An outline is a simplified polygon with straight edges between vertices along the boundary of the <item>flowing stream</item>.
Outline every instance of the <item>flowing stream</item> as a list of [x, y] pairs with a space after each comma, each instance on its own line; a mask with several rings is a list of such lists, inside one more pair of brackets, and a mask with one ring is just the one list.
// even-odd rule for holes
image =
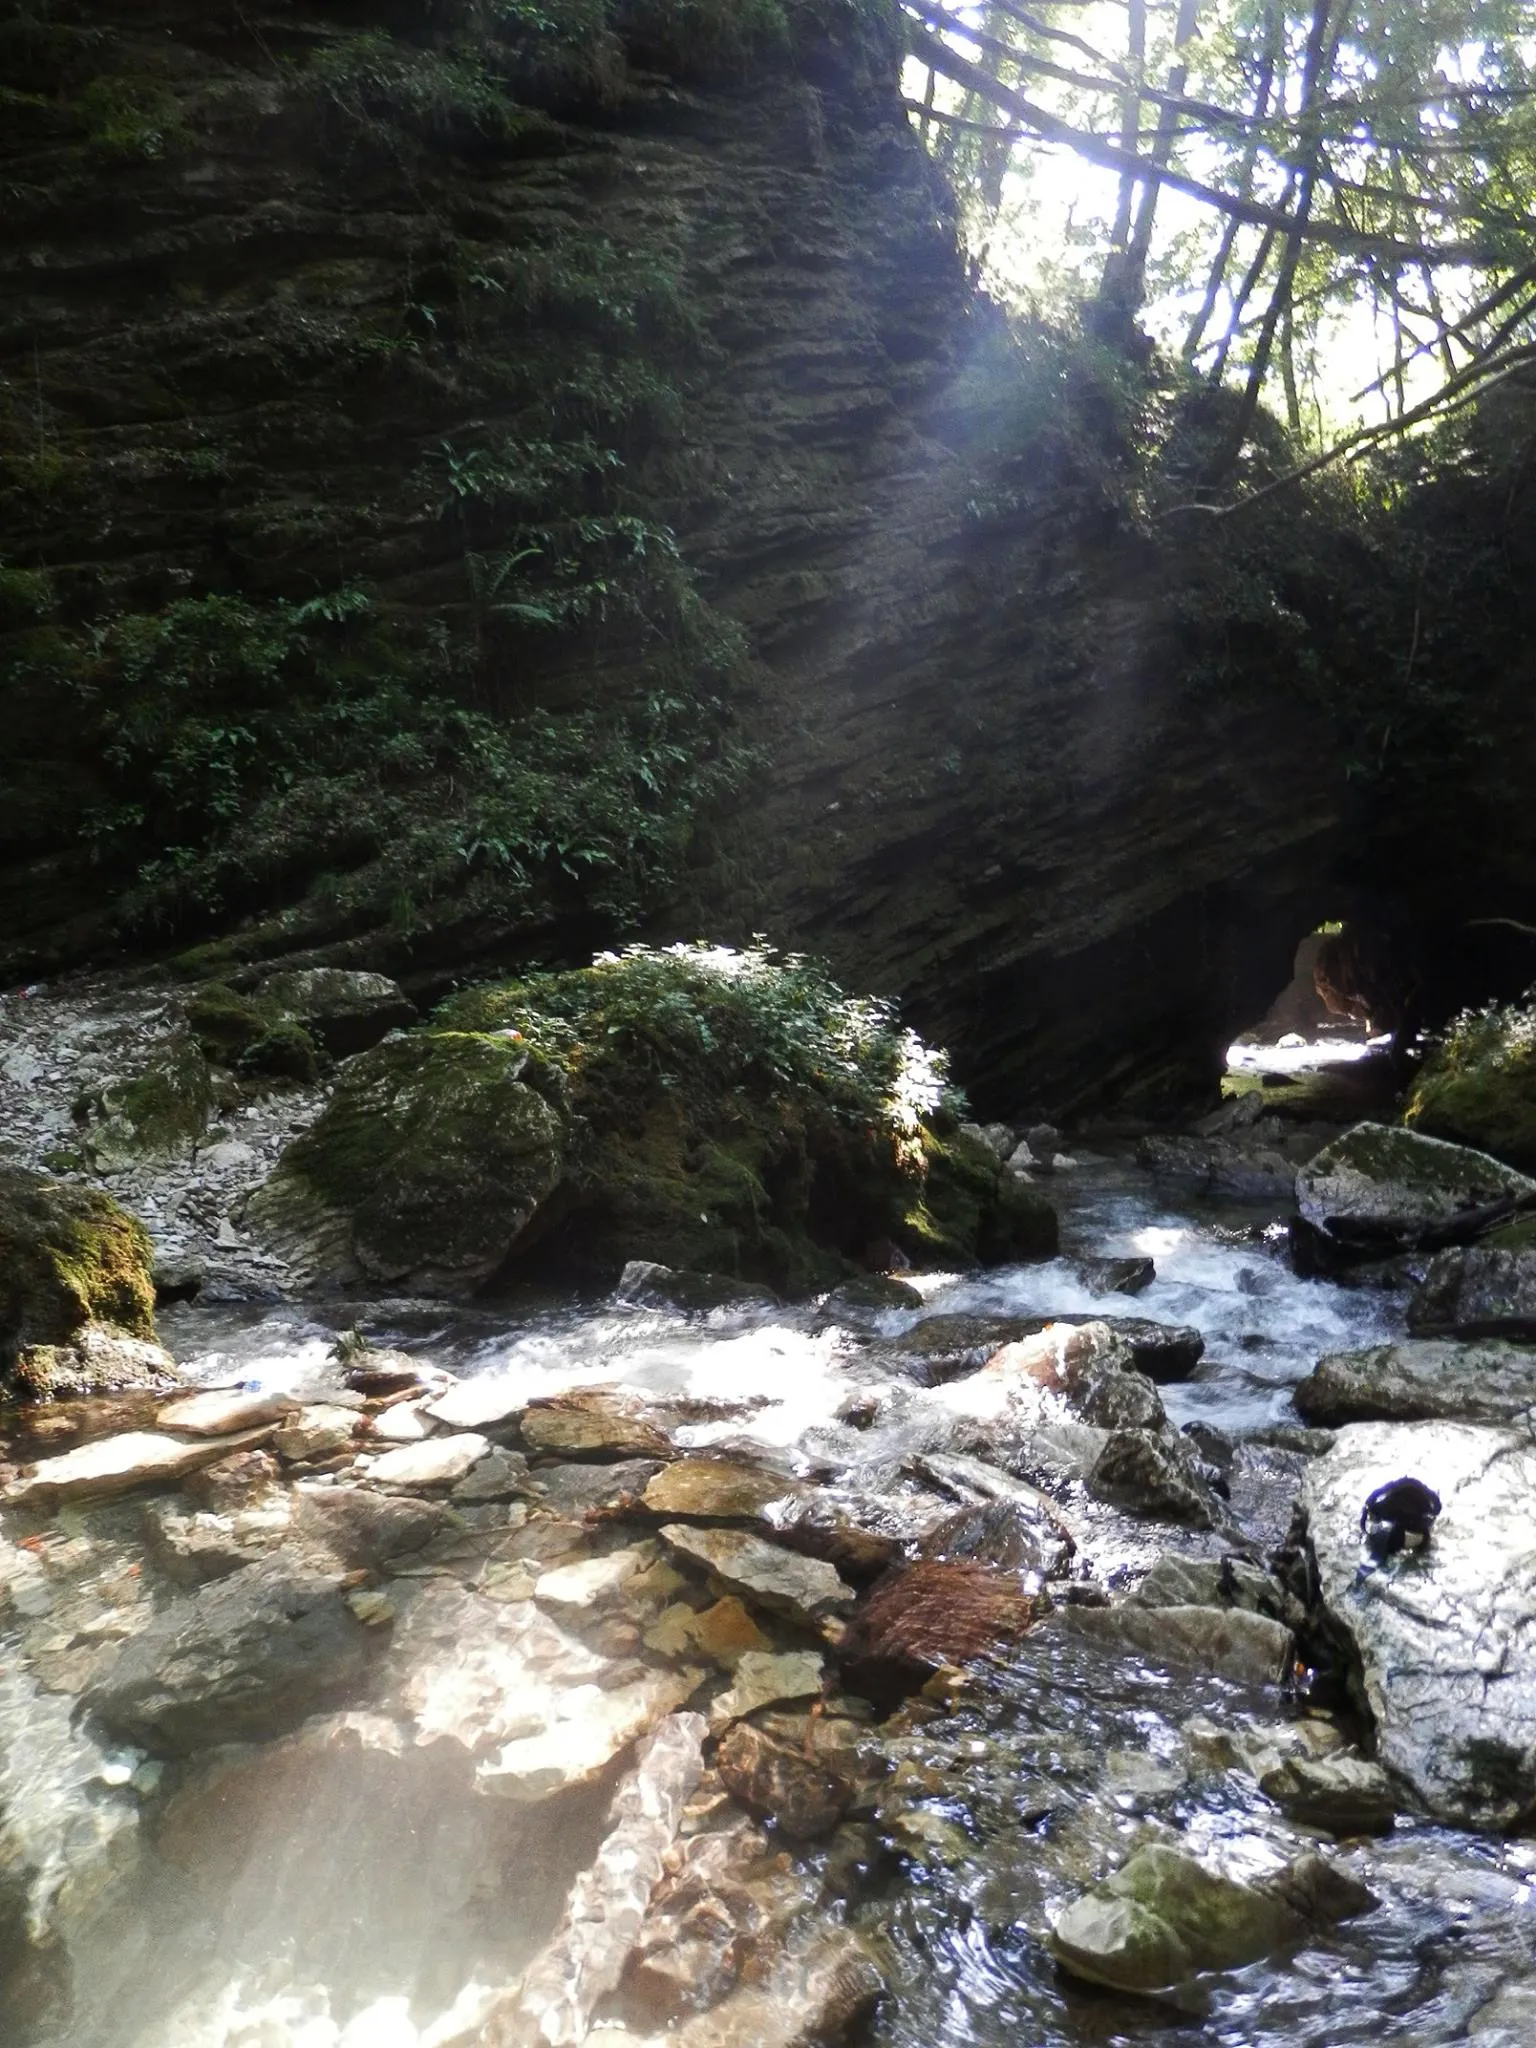
[[[893, 1723], [888, 1788], [829, 1848], [800, 1858], [825, 1912], [867, 1934], [891, 1984], [868, 2037], [891, 2048], [1068, 2048], [1149, 2042], [1259, 2048], [1339, 2048], [1350, 2042], [1513, 2044], [1536, 2033], [1467, 2032], [1471, 2015], [1536, 2005], [1535, 1844], [1476, 1838], [1400, 1819], [1393, 1834], [1339, 1851], [1379, 1898], [1378, 1909], [1294, 1953], [1202, 1982], [1198, 1999], [1137, 2001], [1075, 1987], [1052, 1966], [1042, 1940], [1049, 1913], [1159, 1832], [1260, 1869], [1309, 1844], [1221, 1754], [1223, 1740], [1283, 1724], [1285, 1708], [1217, 1680], [1170, 1671], [1045, 1628], [944, 1714]], [[402, 1807], [387, 1766], [356, 1757], [314, 1780], [251, 1769], [153, 1827], [149, 1862], [114, 1887], [114, 1844], [155, 1788], [158, 1765], [104, 1749], [67, 1715], [62, 1668], [99, 1623], [70, 1609], [129, 1566], [100, 1536], [70, 1535], [81, 1555], [36, 1567], [12, 1551], [10, 1607], [0, 1625], [0, 1735], [8, 1740], [12, 1825], [24, 1790], [28, 1855], [52, 1854], [58, 1884], [99, 1885], [108, 1904], [67, 2031], [39, 2037], [55, 2048], [392, 2048], [443, 2007], [488, 1942], [514, 1971], [559, 1911], [564, 1885], [596, 1844], [601, 1809], [570, 1805], [558, 1835], [524, 1814], [468, 1820], [425, 1779]], [[671, 1402], [684, 1446], [745, 1446], [797, 1476], [874, 1489], [892, 1486], [912, 1456], [944, 1447], [964, 1406], [955, 1386], [926, 1387], [894, 1371], [886, 1345], [923, 1314], [1132, 1313], [1199, 1327], [1208, 1350], [1193, 1380], [1163, 1390], [1171, 1418], [1286, 1448], [1289, 1388], [1326, 1350], [1384, 1340], [1401, 1329], [1401, 1296], [1294, 1276], [1277, 1214], [1173, 1200], [1129, 1163], [1087, 1159], [1054, 1182], [1065, 1229], [1061, 1260], [975, 1276], [922, 1278], [925, 1308], [870, 1314], [854, 1333], [819, 1310], [724, 1309], [704, 1317], [613, 1302], [517, 1302], [467, 1313], [402, 1301], [324, 1309], [177, 1306], [162, 1317], [165, 1337], [193, 1377], [311, 1393], [335, 1384], [329, 1349], [344, 1322], [470, 1377], [492, 1375], [529, 1394], [615, 1380]], [[1093, 1567], [1115, 1585], [1169, 1545], [1166, 1526], [1104, 1524]], [[1158, 1276], [1138, 1298], [1093, 1293], [1072, 1262], [1085, 1254], [1151, 1254]], [[60, 1622], [39, 1651], [39, 1615]]]

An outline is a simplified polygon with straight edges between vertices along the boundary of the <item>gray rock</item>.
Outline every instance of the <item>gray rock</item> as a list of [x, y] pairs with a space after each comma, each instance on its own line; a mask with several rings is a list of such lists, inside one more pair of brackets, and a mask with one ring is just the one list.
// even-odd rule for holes
[[1273, 1687], [1289, 1676], [1293, 1653], [1292, 1632], [1279, 1621], [1244, 1608], [1186, 1605], [1150, 1607], [1129, 1603], [1109, 1608], [1075, 1607], [1063, 1610], [1049, 1626], [1075, 1636], [1136, 1652], [1153, 1662], [1210, 1672], [1234, 1683], [1257, 1687]]
[[1198, 1559], [1167, 1552], [1157, 1560], [1133, 1595], [1135, 1604], [1160, 1608], [1183, 1606], [1240, 1608], [1277, 1619], [1282, 1616], [1288, 1599], [1277, 1579], [1242, 1558]]
[[1323, 1860], [1307, 1856], [1266, 1882], [1249, 1884], [1210, 1869], [1183, 1849], [1155, 1844], [1137, 1850], [1118, 1871], [1075, 1901], [1055, 1921], [1050, 1945], [1058, 1961], [1075, 1976], [1125, 1992], [1146, 1993], [1172, 1989], [1207, 1971], [1237, 1968], [1305, 1938], [1312, 1929], [1366, 1911], [1374, 1902], [1366, 1889], [1325, 1864], [1321, 1873], [1306, 1868]]
[[1114, 1431], [1096, 1459], [1087, 1477], [1093, 1495], [1133, 1514], [1170, 1519], [1201, 1528], [1213, 1528], [1218, 1521], [1217, 1505], [1202, 1475], [1199, 1460], [1185, 1440], [1135, 1428]]
[[748, 1723], [737, 1720], [725, 1733], [717, 1750], [716, 1765], [726, 1789], [750, 1812], [773, 1821], [793, 1840], [810, 1840], [832, 1831], [852, 1801], [854, 1785], [809, 1756]]
[[36, 1506], [50, 1510], [70, 1500], [106, 1498], [147, 1487], [172, 1485], [200, 1467], [224, 1458], [231, 1451], [247, 1449], [266, 1442], [273, 1432], [269, 1428], [220, 1439], [182, 1439], [151, 1431], [134, 1430], [86, 1443], [59, 1456], [42, 1460], [23, 1476], [0, 1488], [0, 1496], [10, 1504]]
[[181, 1376], [170, 1353], [157, 1342], [131, 1336], [115, 1328], [91, 1322], [77, 1331], [67, 1345], [32, 1345], [20, 1349], [15, 1366], [16, 1381], [28, 1392], [50, 1400], [67, 1400], [144, 1388], [170, 1390], [181, 1383]]
[[1319, 1757], [1293, 1756], [1277, 1760], [1259, 1775], [1260, 1789], [1300, 1823], [1339, 1836], [1386, 1833], [1393, 1828], [1399, 1801], [1392, 1780], [1379, 1764], [1357, 1757], [1341, 1756]]
[[934, 1380], [952, 1378], [980, 1367], [1002, 1346], [1035, 1336], [1054, 1324], [1073, 1326], [1099, 1323], [1128, 1346], [1131, 1365], [1159, 1384], [1186, 1380], [1204, 1354], [1204, 1338], [1195, 1327], [1165, 1324], [1149, 1318], [1110, 1316], [1074, 1312], [1048, 1316], [1010, 1316], [952, 1315], [926, 1317], [890, 1343], [890, 1350], [898, 1357], [918, 1357], [927, 1362]]
[[1137, 1161], [1161, 1180], [1173, 1181], [1203, 1193], [1235, 1201], [1269, 1201], [1288, 1198], [1295, 1182], [1295, 1163], [1278, 1149], [1238, 1143], [1223, 1137], [1158, 1136], [1145, 1137], [1137, 1143]]
[[762, 1304], [777, 1306], [780, 1298], [767, 1286], [726, 1275], [690, 1269], [676, 1269], [652, 1261], [632, 1260], [624, 1266], [616, 1292], [618, 1298], [638, 1305], [672, 1307], [691, 1313], [705, 1313], [714, 1309]]
[[1381, 1257], [1417, 1246], [1466, 1212], [1508, 1195], [1536, 1194], [1536, 1183], [1483, 1153], [1399, 1128], [1362, 1122], [1319, 1153], [1296, 1174], [1295, 1191], [1301, 1217], [1324, 1256]]
[[1441, 1251], [1430, 1263], [1408, 1306], [1408, 1328], [1416, 1335], [1494, 1336], [1536, 1338], [1536, 1248], [1518, 1249], [1479, 1245]]
[[1367, 1420], [1412, 1421], [1444, 1417], [1467, 1422], [1516, 1423], [1536, 1415], [1536, 1347], [1490, 1339], [1468, 1342], [1420, 1340], [1327, 1354], [1292, 1393], [1296, 1409], [1306, 1422], [1328, 1427]]
[[1136, 1295], [1144, 1291], [1156, 1278], [1155, 1262], [1149, 1257], [1085, 1257], [1072, 1260], [1073, 1269], [1085, 1285], [1097, 1292]]
[[[1439, 1423], [1349, 1425], [1307, 1474], [1303, 1494], [1326, 1612], [1358, 1662], [1364, 1699], [1375, 1722], [1377, 1757], [1441, 1819], [1485, 1829], [1515, 1828], [1536, 1813], [1536, 1558], [1531, 1539], [1531, 1500], [1536, 1497], [1536, 1451], [1524, 1437], [1489, 1428]], [[1397, 1556], [1361, 1578], [1361, 1504], [1378, 1486], [1404, 1475], [1420, 1477], [1440, 1495], [1443, 1506], [1427, 1550]]]
[[335, 968], [287, 970], [262, 981], [258, 996], [276, 1005], [287, 1019], [302, 1025], [335, 1056], [358, 1054], [374, 1046], [392, 1030], [418, 1022], [418, 1011], [397, 983], [382, 974]]
[[374, 1644], [352, 1613], [335, 1576], [297, 1572], [281, 1559], [254, 1564], [164, 1608], [121, 1652], [103, 1678], [85, 1694], [84, 1705], [107, 1732], [155, 1755], [181, 1755], [218, 1743], [262, 1740], [288, 1731], [321, 1706], [338, 1703], [362, 1681]]
[[659, 1531], [674, 1554], [706, 1570], [716, 1582], [753, 1604], [774, 1611], [813, 1629], [829, 1617], [849, 1611], [855, 1602], [853, 1592], [832, 1565], [782, 1549], [748, 1533], [726, 1528], [696, 1528], [680, 1524], [666, 1524]]
[[446, 1512], [439, 1504], [405, 1495], [389, 1496], [350, 1486], [299, 1487], [294, 1494], [294, 1536], [329, 1551], [345, 1568], [379, 1569], [395, 1558], [421, 1550], [443, 1527]]
[[527, 1451], [568, 1459], [600, 1459], [610, 1461], [671, 1457], [674, 1448], [668, 1435], [648, 1417], [644, 1404], [634, 1395], [609, 1387], [586, 1387], [528, 1402], [520, 1418], [520, 1431]]

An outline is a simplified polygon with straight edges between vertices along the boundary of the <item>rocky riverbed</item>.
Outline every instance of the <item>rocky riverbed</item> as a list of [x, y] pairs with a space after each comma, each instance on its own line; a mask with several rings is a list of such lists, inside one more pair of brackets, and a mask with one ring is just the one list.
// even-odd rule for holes
[[[1059, 1211], [1061, 1255], [1031, 1264], [869, 1275], [792, 1304], [739, 1282], [635, 1262], [613, 1291], [443, 1299], [310, 1295], [244, 1225], [244, 1200], [326, 1099], [323, 1081], [258, 1095], [248, 1158], [231, 1160], [216, 1121], [148, 1162], [82, 1143], [110, 1117], [114, 1034], [175, 1034], [175, 997], [100, 990], [6, 1004], [4, 1135], [16, 1167], [118, 1192], [155, 1238], [167, 1372], [119, 1392], [9, 1411], [0, 1540], [0, 1974], [9, 2038], [44, 2048], [430, 2048], [594, 2041], [728, 2048], [847, 2039], [970, 2048], [1158, 2039], [1285, 2047], [1529, 2040], [1536, 1984], [1529, 1953], [1536, 1734], [1530, 1629], [1524, 1252], [1486, 1235], [1525, 1186], [1480, 1153], [1227, 1111], [1216, 1128], [1128, 1141], [992, 1126], [970, 1138]], [[1438, 1488], [1443, 1510], [1423, 1556], [1364, 1552], [1357, 1518], [1367, 1492], [1408, 1471]]]

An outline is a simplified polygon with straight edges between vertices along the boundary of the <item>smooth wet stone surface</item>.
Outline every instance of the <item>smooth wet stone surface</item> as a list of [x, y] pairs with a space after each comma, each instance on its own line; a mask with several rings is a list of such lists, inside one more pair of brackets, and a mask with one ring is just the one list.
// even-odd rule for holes
[[763, 1607], [813, 1628], [827, 1618], [849, 1611], [855, 1594], [832, 1565], [791, 1552], [746, 1533], [729, 1529], [694, 1528], [683, 1524], [665, 1524], [660, 1535], [676, 1555], [705, 1569], [712, 1577], [752, 1605]]
[[590, 1458], [616, 1461], [670, 1457], [674, 1450], [670, 1437], [644, 1414], [643, 1405], [633, 1396], [617, 1389], [579, 1388], [565, 1394], [540, 1398], [526, 1406], [519, 1421], [522, 1438], [528, 1452], [573, 1459]]
[[42, 1460], [31, 1473], [9, 1483], [2, 1496], [9, 1505], [52, 1508], [64, 1502], [117, 1495], [148, 1486], [173, 1484], [180, 1478], [235, 1451], [267, 1442], [273, 1432], [268, 1428], [217, 1439], [184, 1439], [150, 1431], [134, 1431], [88, 1443], [52, 1459]]
[[632, 1547], [556, 1568], [541, 1575], [535, 1585], [533, 1598], [545, 1607], [583, 1611], [593, 1609], [619, 1600], [635, 1575], [654, 1562], [655, 1552], [651, 1547]]
[[804, 1748], [781, 1742], [746, 1721], [735, 1721], [721, 1738], [715, 1764], [728, 1791], [750, 1812], [776, 1823], [791, 1839], [808, 1840], [822, 1836], [835, 1827], [853, 1799], [854, 1784], [808, 1755]]
[[1488, 1338], [1465, 1341], [1422, 1339], [1327, 1354], [1293, 1392], [1296, 1410], [1307, 1422], [1327, 1427], [1368, 1420], [1413, 1421], [1443, 1417], [1469, 1423], [1528, 1423], [1536, 1414], [1536, 1346]]
[[1115, 1429], [1095, 1458], [1088, 1474], [1089, 1490], [1099, 1498], [1134, 1515], [1183, 1522], [1197, 1528], [1213, 1528], [1218, 1518], [1216, 1503], [1201, 1473], [1199, 1461], [1186, 1439], [1138, 1427]]
[[523, 1804], [539, 1803], [555, 1794], [592, 1781], [628, 1747], [666, 1715], [685, 1704], [697, 1688], [703, 1673], [694, 1667], [676, 1671], [653, 1671], [610, 1689], [592, 1683], [555, 1692], [547, 1725], [538, 1733], [512, 1739], [479, 1766], [476, 1775], [478, 1790], [495, 1797]]
[[1502, 1336], [1512, 1338], [1536, 1339], [1536, 1250], [1477, 1245], [1441, 1251], [1430, 1263], [1408, 1306], [1409, 1329], [1417, 1335]]
[[1417, 1243], [1425, 1232], [1451, 1223], [1461, 1213], [1495, 1201], [1502, 1196], [1536, 1193], [1536, 1182], [1487, 1155], [1406, 1129], [1366, 1122], [1354, 1127], [1308, 1162], [1296, 1175], [1296, 1199], [1303, 1221], [1340, 1252], [1381, 1256]]
[[826, 1669], [819, 1653], [802, 1651], [775, 1653], [747, 1651], [738, 1659], [732, 1686], [712, 1703], [709, 1715], [710, 1730], [717, 1734], [733, 1720], [740, 1719], [770, 1705], [820, 1696]]
[[1399, 1801], [1393, 1782], [1380, 1764], [1359, 1757], [1337, 1756], [1316, 1758], [1297, 1756], [1280, 1759], [1259, 1775], [1260, 1789], [1300, 1823], [1339, 1836], [1385, 1833], [1393, 1827]]
[[364, 1477], [371, 1486], [405, 1491], [447, 1486], [463, 1479], [491, 1447], [487, 1438], [474, 1432], [461, 1432], [384, 1452], [373, 1460]]
[[1276, 1687], [1289, 1673], [1293, 1647], [1291, 1631], [1278, 1621], [1245, 1608], [1168, 1605], [1151, 1607], [1130, 1603], [1110, 1608], [1071, 1608], [1063, 1610], [1050, 1625], [1069, 1634], [1142, 1652], [1149, 1659], [1209, 1672], [1233, 1682], [1258, 1687]]
[[654, 1514], [717, 1520], [759, 1520], [774, 1503], [792, 1502], [804, 1492], [796, 1483], [757, 1466], [717, 1458], [684, 1457], [664, 1468], [648, 1483], [641, 1500], [646, 1510]]
[[559, 1927], [503, 2009], [491, 2008], [487, 2038], [496, 2039], [499, 2024], [517, 2014], [530, 2026], [533, 2039], [545, 2043], [583, 2041], [596, 2006], [617, 1988], [645, 1917], [652, 1893], [661, 1879], [688, 1800], [701, 1775], [704, 1721], [696, 1714], [672, 1714], [661, 1720], [643, 1743], [634, 1768], [616, 1793], [608, 1818], [610, 1828], [592, 1863], [576, 1878]]
[[295, 1727], [308, 1714], [335, 1701], [362, 1681], [372, 1652], [369, 1634], [348, 1608], [336, 1578], [296, 1571], [281, 1559], [248, 1567], [162, 1609], [124, 1649], [102, 1679], [86, 1695], [86, 1706], [98, 1723], [113, 1735], [157, 1755], [179, 1755], [218, 1743], [262, 1740]]
[[1076, 1976], [1123, 1991], [1146, 1993], [1174, 1988], [1207, 1971], [1238, 1968], [1283, 1945], [1302, 1939], [1310, 1930], [1369, 1909], [1370, 1895], [1338, 1871], [1332, 1884], [1306, 1867], [1322, 1861], [1313, 1857], [1263, 1883], [1248, 1883], [1207, 1867], [1183, 1849], [1155, 1844], [1136, 1850], [1118, 1871], [1078, 1899], [1055, 1920], [1050, 1943], [1057, 1960]]
[[203, 1393], [191, 1394], [160, 1406], [155, 1416], [157, 1427], [163, 1430], [200, 1437], [224, 1436], [282, 1421], [298, 1405], [291, 1397], [264, 1392], [210, 1390]]
[[914, 1356], [927, 1361], [942, 1377], [980, 1368], [1000, 1347], [1034, 1337], [1054, 1324], [1072, 1326], [1100, 1323], [1129, 1346], [1131, 1365], [1158, 1383], [1185, 1380], [1203, 1356], [1206, 1341], [1193, 1326], [1163, 1323], [1151, 1318], [1073, 1312], [1054, 1315], [1005, 1316], [973, 1314], [928, 1315], [891, 1343], [897, 1356]]
[[[1454, 1823], [1489, 1829], [1514, 1828], [1536, 1810], [1536, 1451], [1525, 1437], [1494, 1429], [1440, 1422], [1405, 1424], [1360, 1423], [1340, 1430], [1334, 1449], [1309, 1470], [1304, 1496], [1326, 1609], [1357, 1654], [1381, 1761], [1411, 1787], [1435, 1815]], [[1361, 1578], [1360, 1510], [1375, 1488], [1404, 1475], [1419, 1477], [1440, 1495], [1443, 1507], [1425, 1552], [1400, 1554]]]

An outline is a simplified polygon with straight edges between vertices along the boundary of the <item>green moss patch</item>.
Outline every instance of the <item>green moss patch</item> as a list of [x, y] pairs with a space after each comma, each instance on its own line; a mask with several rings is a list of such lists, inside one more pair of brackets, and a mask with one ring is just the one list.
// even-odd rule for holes
[[1474, 1146], [1527, 1171], [1536, 1170], [1536, 1006], [1529, 1002], [1469, 1012], [1455, 1021], [1425, 1065], [1411, 1093], [1404, 1115], [1405, 1123], [1426, 1134]]

